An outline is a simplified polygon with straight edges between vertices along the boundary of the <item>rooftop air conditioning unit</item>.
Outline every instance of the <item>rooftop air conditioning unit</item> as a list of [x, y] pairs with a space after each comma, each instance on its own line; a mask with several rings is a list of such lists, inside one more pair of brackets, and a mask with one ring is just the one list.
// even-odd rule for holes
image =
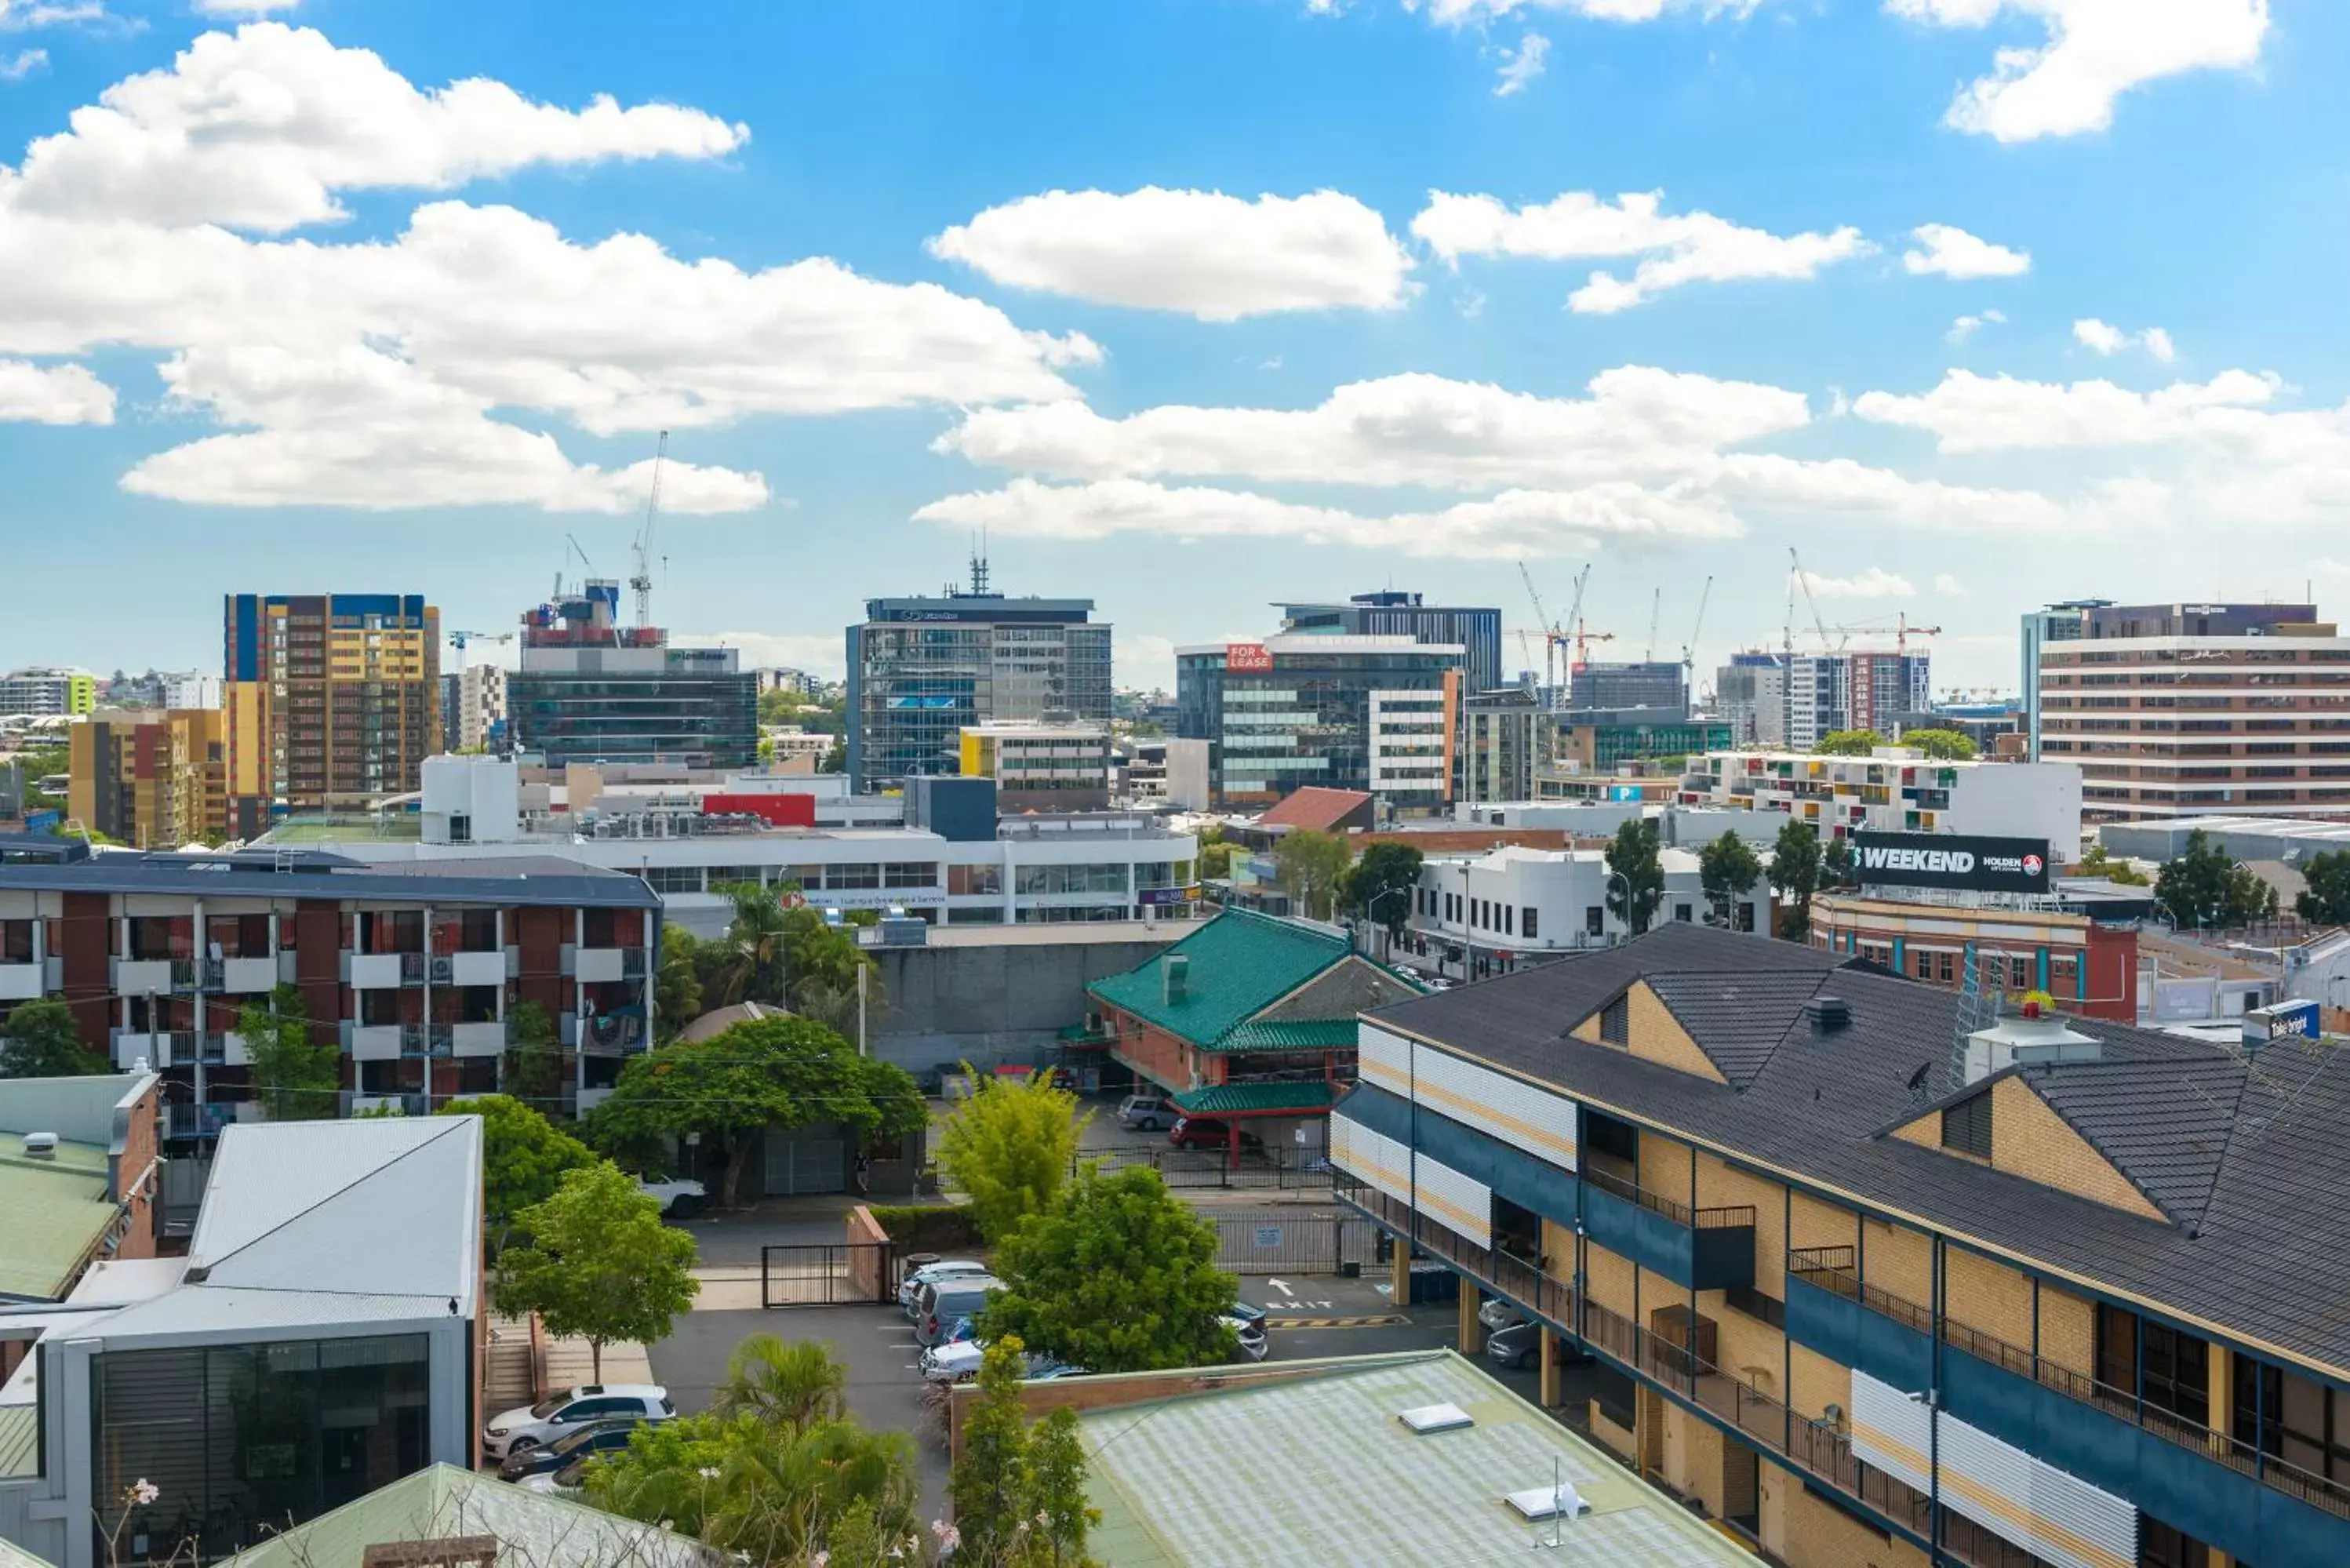
[[33, 1158], [54, 1159], [59, 1140], [58, 1136], [53, 1132], [33, 1132], [23, 1135], [23, 1150], [26, 1157]]

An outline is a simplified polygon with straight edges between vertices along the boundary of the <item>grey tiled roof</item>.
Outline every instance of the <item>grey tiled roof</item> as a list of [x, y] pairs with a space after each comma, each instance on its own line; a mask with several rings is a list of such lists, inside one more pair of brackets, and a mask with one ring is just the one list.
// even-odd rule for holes
[[[2068, 1022], [2106, 1044], [2104, 1062], [2022, 1069], [2019, 1075], [2171, 1218], [2169, 1223], [2132, 1214], [1882, 1134], [1931, 1103], [1907, 1086], [1919, 1066], [1948, 1062], [1957, 1019], [1958, 995], [1765, 938], [1676, 923], [1623, 945], [1389, 1007], [1371, 1016], [1423, 1038], [1735, 1154], [2156, 1304], [2350, 1375], [2350, 1063], [2320, 1044], [2276, 1043], [2251, 1065], [2221, 1048], [2088, 1018]], [[1566, 1036], [1576, 1023], [1644, 976], [1733, 1082], [1724, 1085]], [[1823, 1036], [1801, 1020], [1804, 983], [1846, 1002], [1850, 1025]]]

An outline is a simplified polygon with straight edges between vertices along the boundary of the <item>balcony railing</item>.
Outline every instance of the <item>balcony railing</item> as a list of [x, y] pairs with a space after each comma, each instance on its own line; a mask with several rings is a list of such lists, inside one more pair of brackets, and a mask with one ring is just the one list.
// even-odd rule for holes
[[1581, 1175], [1589, 1185], [1660, 1215], [1685, 1229], [1752, 1228], [1756, 1222], [1756, 1210], [1750, 1204], [1694, 1209], [1600, 1168], [1587, 1165]]
[[[1636, 1369], [1687, 1403], [1704, 1410], [1796, 1469], [1924, 1537], [1930, 1522], [1929, 1497], [1854, 1457], [1848, 1438], [1837, 1428], [1803, 1416], [1739, 1376], [1699, 1356], [1686, 1344], [1662, 1336], [1585, 1295], [1536, 1263], [1478, 1243], [1419, 1215], [1414, 1242], [1419, 1251], [1445, 1260], [1481, 1283], [1555, 1322], [1572, 1327], [1586, 1343], [1617, 1363]], [[1342, 1176], [1337, 1195], [1396, 1231], [1414, 1236], [1413, 1216], [1408, 1206], [1374, 1188], [1351, 1186]]]
[[[2210, 1459], [2337, 1517], [2350, 1520], [2350, 1486], [2302, 1469], [2241, 1439], [2144, 1403], [2134, 1395], [1945, 1315], [1939, 1337], [1950, 1346]], [[1931, 1338], [1934, 1329], [1931, 1310], [1862, 1282], [1854, 1272], [1854, 1249], [1838, 1247], [1793, 1250], [1786, 1263], [1794, 1276], [1856, 1301]]]

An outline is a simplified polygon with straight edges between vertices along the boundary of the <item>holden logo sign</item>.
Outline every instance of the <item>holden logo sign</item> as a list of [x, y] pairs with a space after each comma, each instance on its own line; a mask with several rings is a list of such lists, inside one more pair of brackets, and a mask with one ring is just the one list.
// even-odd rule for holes
[[2038, 877], [2044, 869], [2044, 861], [2040, 855], [2027, 853], [2022, 859], [2022, 870], [2027, 877]]

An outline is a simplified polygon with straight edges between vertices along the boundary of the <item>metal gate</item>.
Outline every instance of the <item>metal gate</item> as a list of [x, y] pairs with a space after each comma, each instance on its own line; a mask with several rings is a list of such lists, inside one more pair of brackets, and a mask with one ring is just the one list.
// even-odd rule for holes
[[761, 1250], [762, 1304], [770, 1309], [804, 1305], [896, 1304], [902, 1264], [895, 1242], [765, 1245]]
[[1273, 1273], [1336, 1274], [1360, 1271], [1373, 1264], [1378, 1230], [1366, 1217], [1340, 1211], [1310, 1211], [1278, 1207], [1244, 1214], [1203, 1216], [1220, 1231], [1220, 1245], [1216, 1267], [1243, 1274]]
[[764, 1190], [767, 1197], [843, 1193], [847, 1189], [846, 1144], [837, 1137], [769, 1135], [763, 1158]]

